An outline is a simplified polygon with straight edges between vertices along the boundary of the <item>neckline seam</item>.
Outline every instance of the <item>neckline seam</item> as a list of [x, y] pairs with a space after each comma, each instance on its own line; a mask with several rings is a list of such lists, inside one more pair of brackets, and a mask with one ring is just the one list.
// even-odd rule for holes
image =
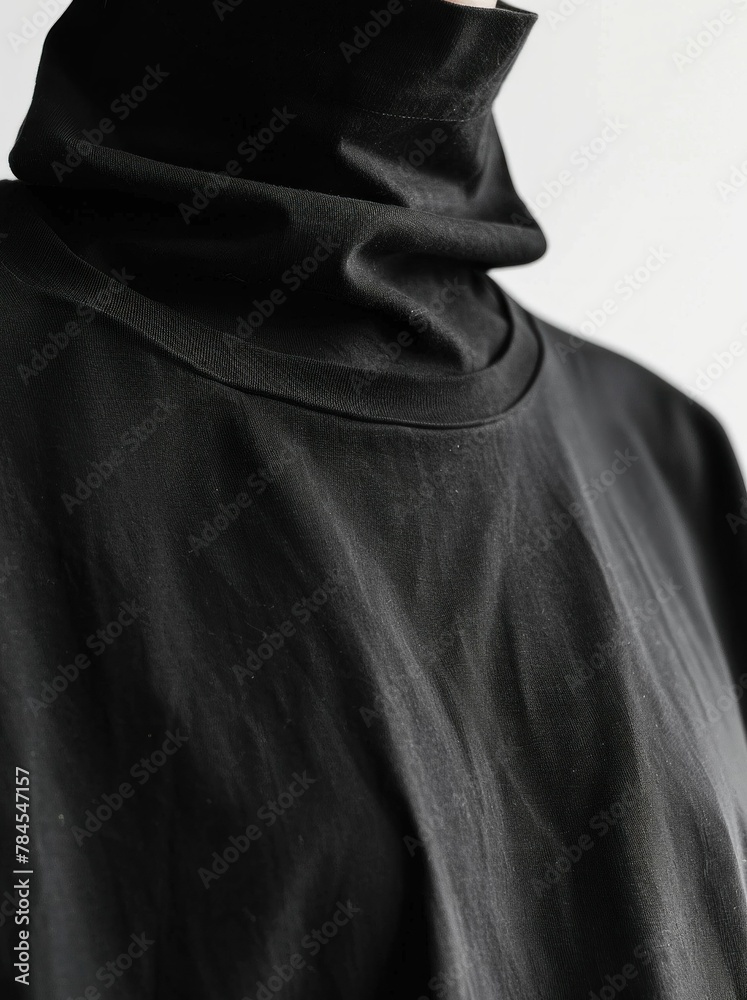
[[[378, 398], [360, 397], [359, 386], [370, 376], [370, 369], [344, 365], [331, 360], [285, 354], [249, 344], [243, 357], [221, 357], [215, 348], [216, 330], [124, 284], [118, 294], [97, 303], [98, 297], [116, 278], [86, 261], [69, 248], [31, 204], [24, 206], [14, 199], [9, 206], [14, 227], [0, 246], [0, 264], [13, 279], [37, 291], [94, 309], [97, 314], [130, 331], [142, 345], [205, 378], [244, 393], [262, 396], [282, 403], [357, 421], [434, 430], [486, 425], [507, 417], [527, 396], [543, 365], [542, 339], [529, 314], [496, 283], [496, 288], [508, 306], [512, 331], [508, 359], [501, 357], [477, 372], [436, 376], [423, 380], [411, 373], [384, 372], [385, 383]], [[319, 378], [328, 398], [336, 385], [342, 402], [338, 405], [318, 403], [313, 395], [295, 391], [299, 378], [305, 378], [313, 390]], [[34, 237], [45, 242], [39, 255], [45, 273], [58, 276], [57, 282], [46, 281], [27, 267]], [[503, 381], [509, 362], [521, 382], [513, 387]], [[14, 249], [20, 257], [20, 269], [7, 259]], [[525, 328], [518, 344], [514, 342], [519, 324]], [[409, 409], [407, 398], [416, 399]], [[28, 193], [21, 183], [21, 195]]]
[[[127, 325], [148, 348], [155, 350], [181, 367], [213, 382], [239, 393], [269, 399], [276, 403], [330, 416], [345, 421], [434, 432], [467, 430], [475, 428], [496, 425], [510, 418], [530, 403], [534, 395], [532, 391], [538, 380], [543, 367], [545, 351], [543, 340], [534, 316], [527, 312], [529, 323], [538, 348], [538, 353], [532, 374], [520, 395], [505, 410], [469, 421], [439, 422], [428, 422], [379, 415], [374, 416], [353, 413], [348, 410], [316, 405], [294, 397], [251, 386], [246, 386], [227, 376], [221, 376], [190, 357], [183, 357], [172, 352], [158, 340], [150, 337], [133, 322], [128, 322], [104, 309], [96, 309], [98, 314]], [[91, 305], [85, 299], [68, 291], [55, 290], [20, 273], [4, 260], [0, 259], [0, 267], [24, 286], [56, 294], [79, 305]], [[274, 352], [267, 351], [268, 356]]]

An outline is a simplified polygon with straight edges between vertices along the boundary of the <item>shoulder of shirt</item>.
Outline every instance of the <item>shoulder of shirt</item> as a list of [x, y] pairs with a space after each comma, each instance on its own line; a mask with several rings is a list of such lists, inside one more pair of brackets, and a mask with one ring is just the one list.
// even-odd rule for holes
[[574, 403], [582, 411], [587, 406], [595, 414], [605, 413], [610, 421], [629, 428], [633, 427], [661, 454], [678, 452], [681, 460], [684, 451], [702, 451], [711, 445], [731, 462], [734, 452], [728, 433], [717, 416], [696, 397], [678, 388], [640, 363], [616, 351], [556, 326], [549, 320], [534, 318], [545, 345], [546, 376], [562, 391], [571, 393]]
[[698, 419], [720, 423], [714, 414], [695, 397], [680, 389], [641, 363], [617, 351], [556, 326], [548, 320], [533, 317], [545, 341], [550, 366], [561, 372], [564, 368], [578, 389], [587, 386], [595, 395], [604, 394], [611, 404], [658, 409], [671, 406], [684, 406], [698, 415]]

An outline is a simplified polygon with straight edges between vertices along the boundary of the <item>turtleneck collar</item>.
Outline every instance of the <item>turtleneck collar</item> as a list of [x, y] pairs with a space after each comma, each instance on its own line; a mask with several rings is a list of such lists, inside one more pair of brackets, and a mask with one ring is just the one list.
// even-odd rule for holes
[[457, 374], [480, 371], [502, 354], [509, 334], [508, 306], [486, 270], [535, 260], [545, 249], [543, 236], [514, 191], [491, 113], [492, 103], [536, 16], [501, 3], [496, 9], [462, 7], [444, 0], [300, 2], [258, 5], [252, 0], [75, 0], [47, 38], [32, 104], [11, 155], [11, 168], [37, 201], [48, 224], [74, 253], [103, 271], [124, 267], [136, 275], [132, 288], [228, 338], [247, 338], [261, 348], [366, 367], [391, 343], [403, 345], [399, 364]]

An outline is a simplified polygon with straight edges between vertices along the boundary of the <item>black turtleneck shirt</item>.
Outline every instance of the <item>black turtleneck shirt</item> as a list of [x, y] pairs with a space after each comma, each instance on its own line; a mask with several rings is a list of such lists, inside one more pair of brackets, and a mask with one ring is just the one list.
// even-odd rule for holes
[[0, 436], [0, 761], [0, 953], [4, 978], [30, 1000], [613, 1000], [745, 1000], [747, 992], [746, 496], [728, 441], [710, 413], [635, 364], [534, 318], [496, 286], [487, 271], [536, 259], [545, 241], [512, 187], [490, 106], [536, 15], [505, 5], [479, 10], [436, 0], [254, 3], [249, 0], [75, 0], [48, 35], [32, 104], [10, 158], [17, 181], [0, 184]]

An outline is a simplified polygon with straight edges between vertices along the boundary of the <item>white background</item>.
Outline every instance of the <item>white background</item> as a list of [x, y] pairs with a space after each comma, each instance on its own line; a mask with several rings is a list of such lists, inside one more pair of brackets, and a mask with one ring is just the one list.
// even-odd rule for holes
[[[635, 358], [699, 399], [720, 416], [747, 470], [747, 106], [747, 0], [533, 0], [525, 5], [540, 17], [496, 104], [499, 123], [517, 188], [537, 216], [550, 242], [548, 254], [536, 264], [500, 272], [497, 276], [511, 294], [537, 314]], [[0, 14], [1, 176], [10, 177], [6, 158], [31, 97], [44, 29], [15, 51], [8, 34], [20, 31], [24, 16], [44, 20], [39, 0], [4, 0]], [[651, 248], [660, 248], [668, 258], [657, 272], [644, 272]], [[616, 123], [619, 134], [612, 142], [599, 141], [608, 119]], [[626, 274], [641, 287], [621, 290]], [[718, 189], [731, 181], [745, 182], [739, 190]], [[604, 302], [612, 306], [603, 324]], [[555, 185], [562, 173], [567, 184]]]

